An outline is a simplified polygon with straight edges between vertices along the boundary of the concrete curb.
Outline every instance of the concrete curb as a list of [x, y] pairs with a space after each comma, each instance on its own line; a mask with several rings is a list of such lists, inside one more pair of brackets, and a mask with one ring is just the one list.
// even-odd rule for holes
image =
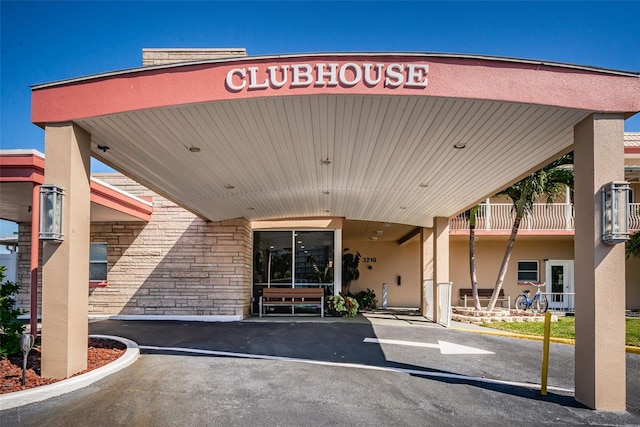
[[138, 344], [128, 339], [114, 336], [102, 335], [90, 335], [89, 338], [96, 338], [109, 339], [121, 342], [127, 346], [125, 353], [116, 360], [102, 367], [86, 373], [51, 384], [11, 393], [0, 395], [0, 410], [4, 410], [22, 406], [65, 394], [85, 387], [97, 381], [117, 372], [133, 363], [138, 359], [140, 352]]
[[[449, 328], [452, 330], [488, 335], [508, 337], [512, 338], [533, 340], [542, 341], [544, 337], [540, 336], [535, 336], [513, 333], [509, 332], [489, 331], [477, 330], [461, 328]], [[573, 339], [557, 338], [551, 337], [549, 342], [571, 345], [575, 345], [575, 340]], [[640, 354], [640, 347], [630, 346], [625, 346], [625, 351], [628, 353]]]

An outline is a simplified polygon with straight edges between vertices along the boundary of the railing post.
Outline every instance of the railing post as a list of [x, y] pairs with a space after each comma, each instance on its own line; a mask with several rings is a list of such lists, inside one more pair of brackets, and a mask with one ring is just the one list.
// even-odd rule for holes
[[492, 228], [491, 220], [492, 216], [491, 214], [492, 212], [492, 207], [490, 203], [490, 199], [486, 199], [486, 206], [484, 207], [486, 220], [485, 221], [485, 229], [489, 232]]
[[571, 224], [573, 217], [572, 209], [572, 205], [569, 203], [565, 203], [565, 228], [566, 230], [570, 230], [572, 229]]

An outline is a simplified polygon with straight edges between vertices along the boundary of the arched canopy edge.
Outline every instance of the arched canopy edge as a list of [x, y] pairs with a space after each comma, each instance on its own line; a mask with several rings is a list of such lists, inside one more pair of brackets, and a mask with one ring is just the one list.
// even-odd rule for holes
[[514, 102], [578, 109], [591, 112], [640, 112], [640, 88], [637, 75], [607, 74], [573, 68], [550, 67], [541, 62], [471, 58], [463, 56], [443, 56], [387, 54], [343, 54], [339, 55], [256, 57], [210, 61], [204, 63], [136, 69], [124, 74], [114, 73], [87, 79], [34, 87], [32, 93], [32, 121], [39, 124], [69, 121], [118, 113], [218, 101], [283, 97], [299, 95], [329, 95], [420, 96]]
[[379, 57], [402, 57], [458, 59], [492, 61], [511, 63], [563, 68], [630, 77], [640, 77], [640, 72], [631, 71], [552, 61], [487, 55], [405, 51], [407, 52], [314, 52], [309, 53], [264, 55], [203, 60], [161, 65], [130, 68], [99, 73], [31, 85], [32, 91], [53, 86], [77, 83], [83, 81], [156, 70], [172, 69], [197, 65], [236, 62], [248, 62], [262, 60], [301, 58], [308, 57], [334, 57], [338, 58], [343, 57], [359, 56], [372, 58]]

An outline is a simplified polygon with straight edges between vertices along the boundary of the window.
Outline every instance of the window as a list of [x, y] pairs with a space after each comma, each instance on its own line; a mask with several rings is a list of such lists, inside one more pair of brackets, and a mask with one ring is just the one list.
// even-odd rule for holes
[[538, 260], [534, 261], [518, 261], [518, 266], [517, 279], [519, 283], [524, 282], [532, 282], [536, 283], [539, 281], [538, 268]]
[[89, 282], [107, 282], [107, 243], [90, 243], [90, 261]]

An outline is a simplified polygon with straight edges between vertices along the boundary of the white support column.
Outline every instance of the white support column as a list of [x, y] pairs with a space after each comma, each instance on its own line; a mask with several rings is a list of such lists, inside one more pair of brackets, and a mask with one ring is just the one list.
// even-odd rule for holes
[[422, 280], [420, 290], [420, 300], [421, 302], [420, 311], [423, 316], [428, 316], [429, 312], [428, 299], [426, 293], [426, 280], [433, 280], [434, 259], [433, 252], [434, 247], [433, 236], [433, 229], [426, 228], [422, 228], [420, 234], [421, 241], [420, 248], [421, 272], [420, 276]]
[[334, 295], [338, 295], [342, 290], [342, 229], [334, 229], [334, 265], [333, 269], [334, 277]]
[[449, 282], [449, 222], [448, 218], [440, 217], [434, 218], [434, 264], [433, 285], [433, 311], [434, 321], [438, 322], [441, 316], [438, 310], [439, 301], [438, 294], [438, 283]]
[[46, 159], [45, 184], [53, 184], [64, 189], [63, 218], [64, 241], [60, 243], [44, 243], [43, 248], [42, 287], [42, 376], [48, 378], [65, 378], [85, 369], [87, 364], [88, 321], [89, 242], [90, 220], [90, 135], [82, 129], [71, 123], [47, 125], [45, 129], [45, 145]]
[[575, 398], [592, 409], [611, 411], [626, 411], [625, 332], [625, 266], [624, 243], [611, 246], [603, 244], [601, 240], [601, 186], [612, 181], [624, 180], [623, 116], [616, 114], [593, 114], [574, 127], [575, 183], [574, 187], [575, 209], [575, 262], [576, 326], [575, 365]]

